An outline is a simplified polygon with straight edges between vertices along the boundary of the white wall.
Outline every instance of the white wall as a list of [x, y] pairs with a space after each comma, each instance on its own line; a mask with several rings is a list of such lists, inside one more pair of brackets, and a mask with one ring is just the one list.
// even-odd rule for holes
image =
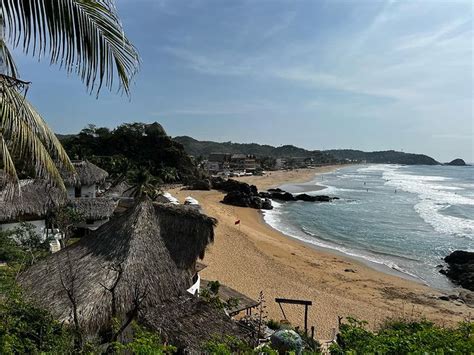
[[[40, 220], [28, 221], [26, 222], [31, 224], [35, 227], [35, 231], [39, 234], [42, 235], [46, 225], [44, 219]], [[21, 223], [19, 222], [14, 222], [16, 223], [12, 223], [0, 224], [0, 231], [6, 231], [14, 229], [18, 227], [20, 227]]]
[[[92, 184], [94, 185], [86, 186], [81, 186], [81, 197], [88, 198], [95, 198], [96, 196], [96, 184]], [[71, 200], [75, 198], [75, 187], [73, 186], [67, 186], [67, 192], [68, 196]]]

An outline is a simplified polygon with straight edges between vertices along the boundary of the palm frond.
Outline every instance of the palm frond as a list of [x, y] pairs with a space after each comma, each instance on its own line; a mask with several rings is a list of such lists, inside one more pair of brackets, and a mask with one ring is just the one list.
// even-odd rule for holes
[[0, 37], [0, 57], [3, 62], [2, 74], [8, 75], [9, 76], [13, 78], [18, 78], [18, 72], [17, 68], [10, 51], [8, 47], [4, 41]]
[[[57, 165], [68, 170], [73, 172], [74, 168], [57, 138], [49, 129], [44, 121], [22, 94], [13, 86], [4, 81], [0, 80], [0, 88], [1, 92], [0, 99], [0, 130], [6, 143], [5, 146], [9, 146], [9, 156], [14, 155], [19, 160], [31, 159], [37, 176], [42, 178], [46, 178], [60, 188], [65, 189], [63, 181], [58, 170]], [[7, 155], [3, 154], [4, 161]], [[10, 176], [15, 177], [11, 173]]]
[[123, 29], [115, 9], [113, 0], [2, 0], [2, 10], [5, 17], [8, 38], [12, 40], [14, 46], [22, 47], [25, 52], [31, 52], [40, 57], [49, 54], [51, 63], [58, 64], [69, 72], [76, 72], [89, 89], [98, 93], [103, 85], [112, 90], [115, 76], [119, 78], [119, 87], [129, 94], [130, 81], [138, 69], [139, 59], [136, 49], [124, 35]]

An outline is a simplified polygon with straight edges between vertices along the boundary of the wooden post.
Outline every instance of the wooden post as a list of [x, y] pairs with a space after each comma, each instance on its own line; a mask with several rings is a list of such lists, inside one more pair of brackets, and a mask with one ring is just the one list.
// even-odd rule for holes
[[308, 306], [306, 303], [305, 308], [304, 323], [305, 335], [308, 335]]

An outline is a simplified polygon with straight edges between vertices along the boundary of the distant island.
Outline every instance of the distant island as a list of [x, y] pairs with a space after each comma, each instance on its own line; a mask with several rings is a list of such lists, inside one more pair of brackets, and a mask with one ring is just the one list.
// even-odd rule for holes
[[347, 162], [362, 163], [401, 164], [410, 165], [439, 165], [440, 163], [427, 155], [398, 152], [393, 150], [372, 152], [366, 152], [358, 150], [344, 149], [327, 150], [323, 151], [315, 150], [308, 150], [291, 145], [286, 145], [278, 147], [267, 145], [262, 145], [255, 143], [240, 143], [226, 142], [200, 141], [188, 136], [179, 136], [172, 139], [182, 144], [187, 153], [195, 157], [201, 157], [205, 159], [214, 153], [237, 154], [250, 154], [259, 157], [269, 157], [274, 159], [285, 158], [312, 158], [314, 162], [319, 164], [332, 163], [343, 163]]
[[458, 158], [456, 159], [455, 159], [450, 162], [445, 164], [445, 165], [454, 166], [465, 166], [467, 165], [463, 159]]

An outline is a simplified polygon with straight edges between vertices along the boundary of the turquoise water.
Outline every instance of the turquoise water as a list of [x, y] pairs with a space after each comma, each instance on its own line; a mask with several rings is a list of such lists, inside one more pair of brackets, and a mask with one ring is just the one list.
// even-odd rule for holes
[[308, 203], [302, 202], [274, 203], [275, 209], [265, 213], [265, 221], [284, 233], [317, 246], [334, 249], [351, 256], [357, 257], [398, 270], [436, 288], [447, 289], [454, 286], [438, 271], [437, 265], [442, 264], [442, 259], [452, 251], [458, 249], [474, 251], [474, 167], [374, 165], [344, 167], [331, 173], [318, 176], [308, 186], [321, 185], [324, 189], [307, 193], [316, 195], [323, 194], [342, 198], [332, 203]]

